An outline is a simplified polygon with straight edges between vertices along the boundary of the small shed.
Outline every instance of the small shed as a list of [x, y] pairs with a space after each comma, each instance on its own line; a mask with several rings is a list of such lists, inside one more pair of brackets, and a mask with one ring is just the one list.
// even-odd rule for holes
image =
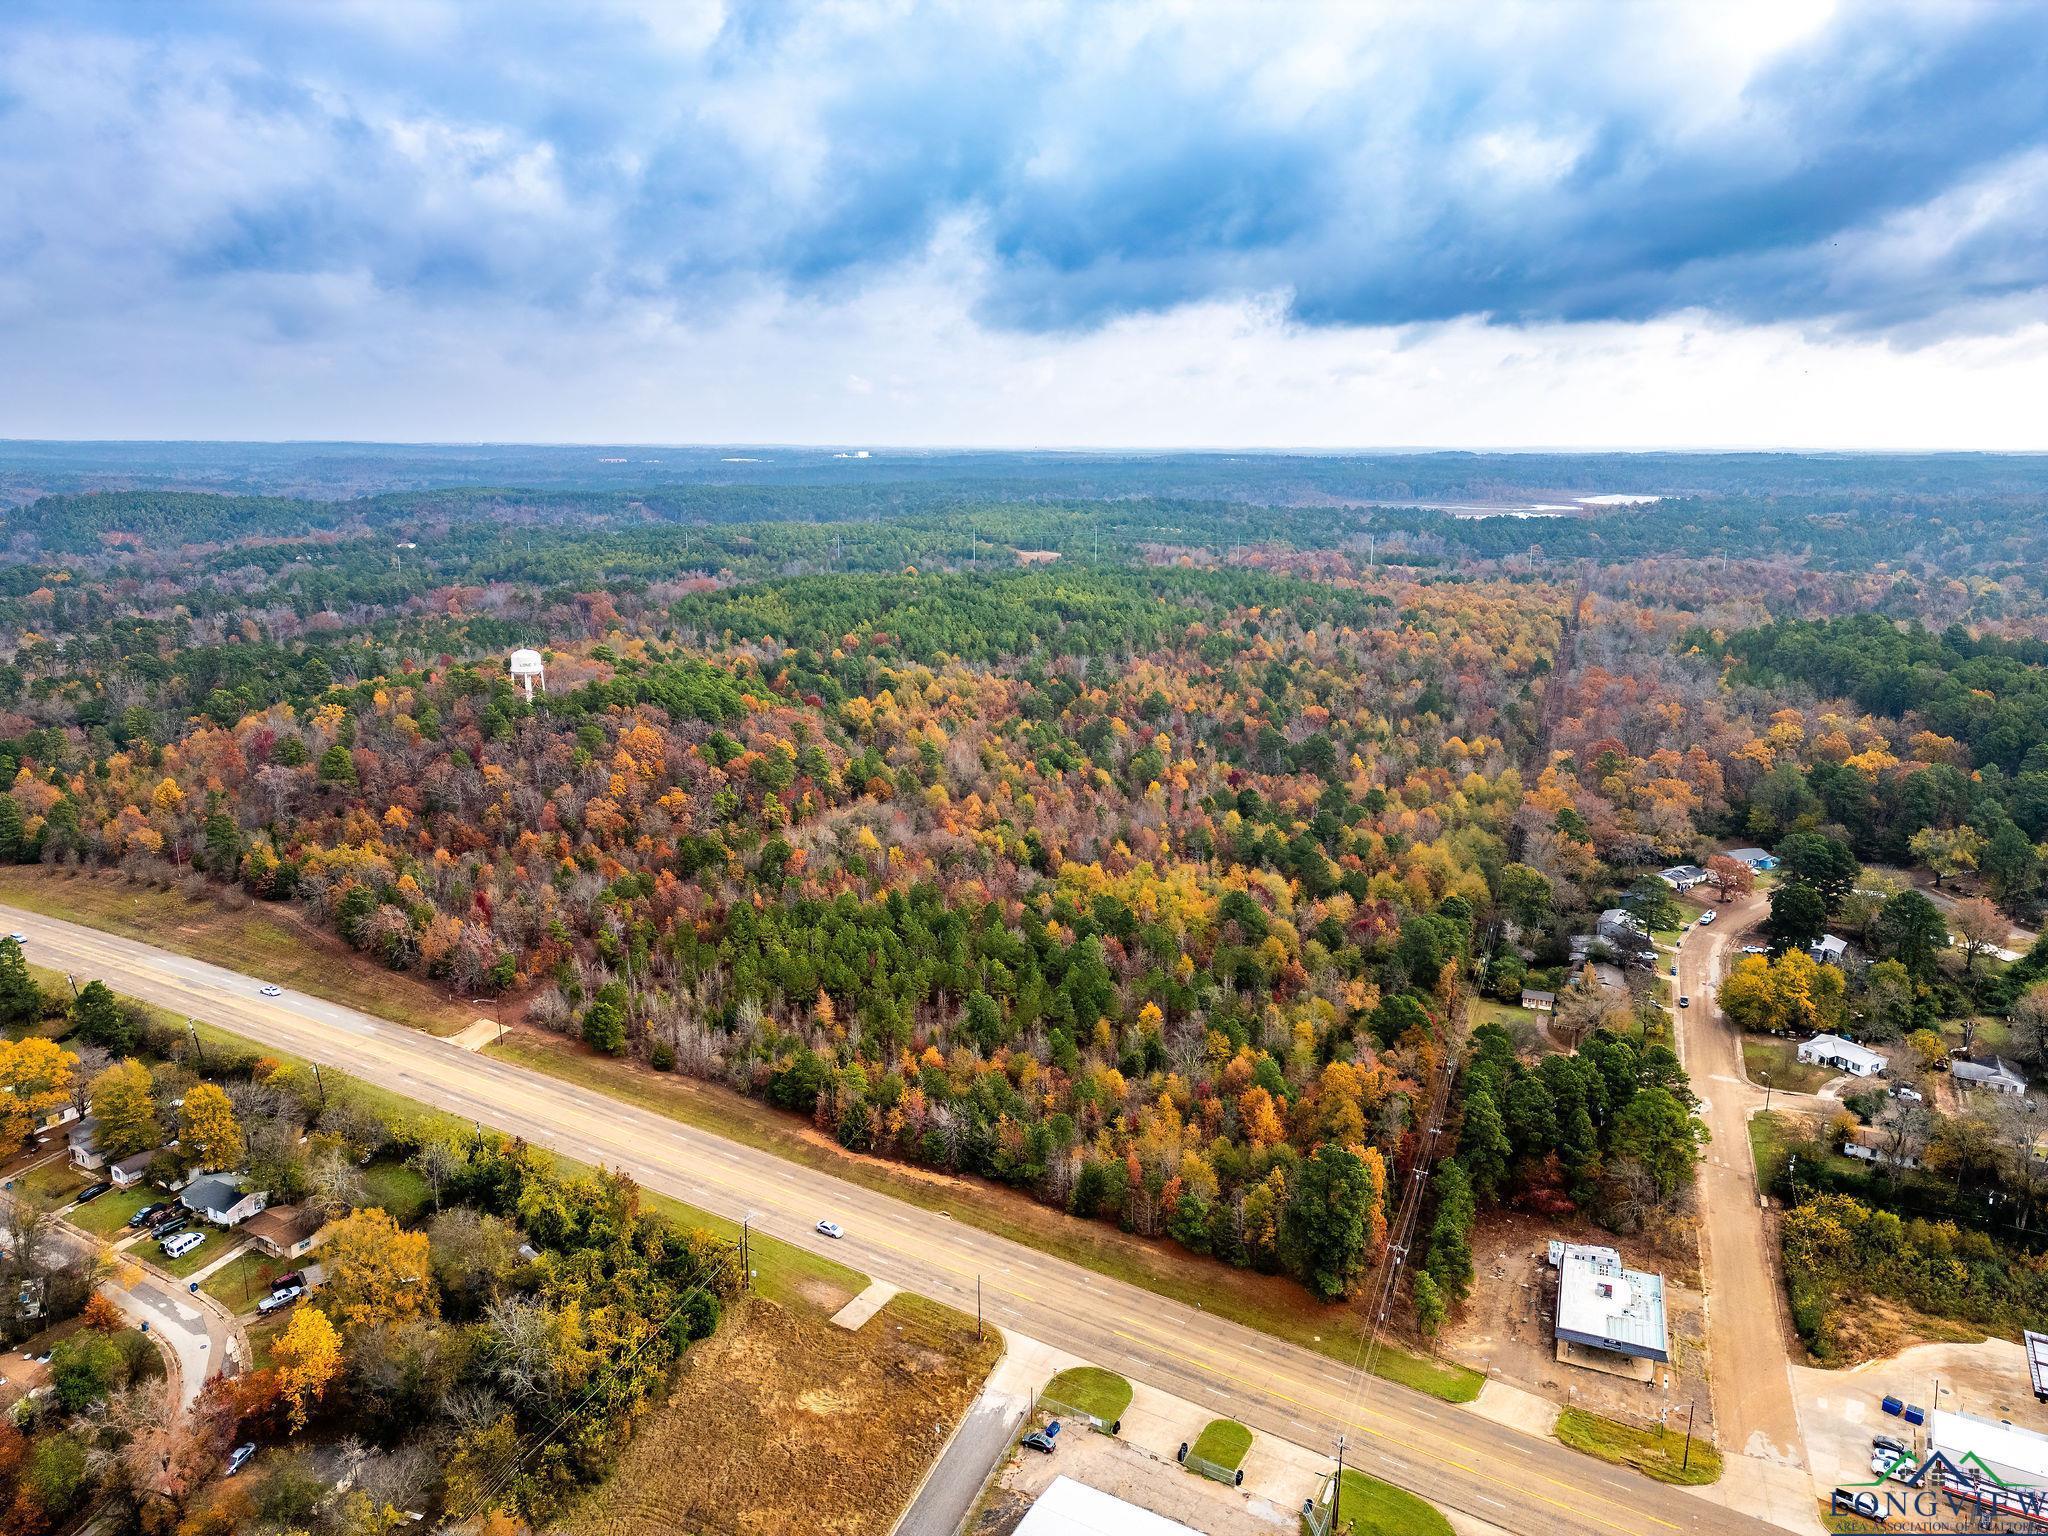
[[1520, 1006], [1526, 1010], [1541, 1012], [1553, 1012], [1556, 1004], [1556, 993], [1549, 991], [1524, 987], [1521, 993]]

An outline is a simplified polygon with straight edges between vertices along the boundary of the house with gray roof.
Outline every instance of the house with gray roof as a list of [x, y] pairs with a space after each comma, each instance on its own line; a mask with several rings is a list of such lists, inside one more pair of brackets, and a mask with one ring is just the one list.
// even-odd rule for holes
[[181, 1205], [212, 1225], [231, 1228], [267, 1208], [268, 1191], [246, 1191], [240, 1180], [232, 1176], [215, 1174], [195, 1180], [185, 1188], [180, 1197]]
[[2024, 1096], [2027, 1086], [2027, 1078], [1995, 1055], [1988, 1064], [1966, 1059], [1952, 1061], [1950, 1067], [1951, 1076], [1960, 1085], [2009, 1096]]

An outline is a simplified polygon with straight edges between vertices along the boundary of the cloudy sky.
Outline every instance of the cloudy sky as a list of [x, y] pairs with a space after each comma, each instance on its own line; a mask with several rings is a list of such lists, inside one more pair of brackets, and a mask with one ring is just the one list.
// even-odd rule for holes
[[1810, 3], [1426, 5], [964, 3], [692, 3], [143, 5], [67, 0], [0, 11], [0, 437], [160, 437], [1143, 446], [1796, 446], [2048, 448], [2048, 7]]

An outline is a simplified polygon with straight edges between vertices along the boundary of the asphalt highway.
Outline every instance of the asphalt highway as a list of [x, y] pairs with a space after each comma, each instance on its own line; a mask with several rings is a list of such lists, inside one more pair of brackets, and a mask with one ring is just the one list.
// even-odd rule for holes
[[[855, 1266], [871, 1275], [971, 1312], [979, 1277], [986, 1317], [997, 1326], [1042, 1340], [1302, 1446], [1333, 1446], [1339, 1431], [1348, 1436], [1349, 1464], [1520, 1536], [1767, 1532], [1765, 1523], [1388, 1382], [1362, 1379], [1346, 1364], [825, 1174], [367, 1014], [292, 992], [265, 999], [261, 980], [93, 929], [0, 905], [0, 926], [25, 933], [29, 958], [279, 1049], [341, 1068], [365, 1081], [585, 1161], [623, 1169], [650, 1188]], [[845, 1226], [846, 1238], [835, 1243], [812, 1229], [827, 1216]]]

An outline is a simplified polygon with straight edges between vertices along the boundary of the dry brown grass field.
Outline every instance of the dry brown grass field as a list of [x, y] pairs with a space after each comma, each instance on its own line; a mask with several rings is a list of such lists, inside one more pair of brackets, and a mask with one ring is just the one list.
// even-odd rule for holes
[[995, 1362], [1000, 1347], [994, 1334], [977, 1343], [972, 1319], [914, 1296], [898, 1296], [856, 1333], [840, 1329], [812, 1309], [753, 1298], [714, 1337], [692, 1349], [666, 1401], [649, 1411], [607, 1482], [580, 1501], [554, 1528], [556, 1536], [772, 1536], [799, 1530], [826, 1536], [884, 1536]]

